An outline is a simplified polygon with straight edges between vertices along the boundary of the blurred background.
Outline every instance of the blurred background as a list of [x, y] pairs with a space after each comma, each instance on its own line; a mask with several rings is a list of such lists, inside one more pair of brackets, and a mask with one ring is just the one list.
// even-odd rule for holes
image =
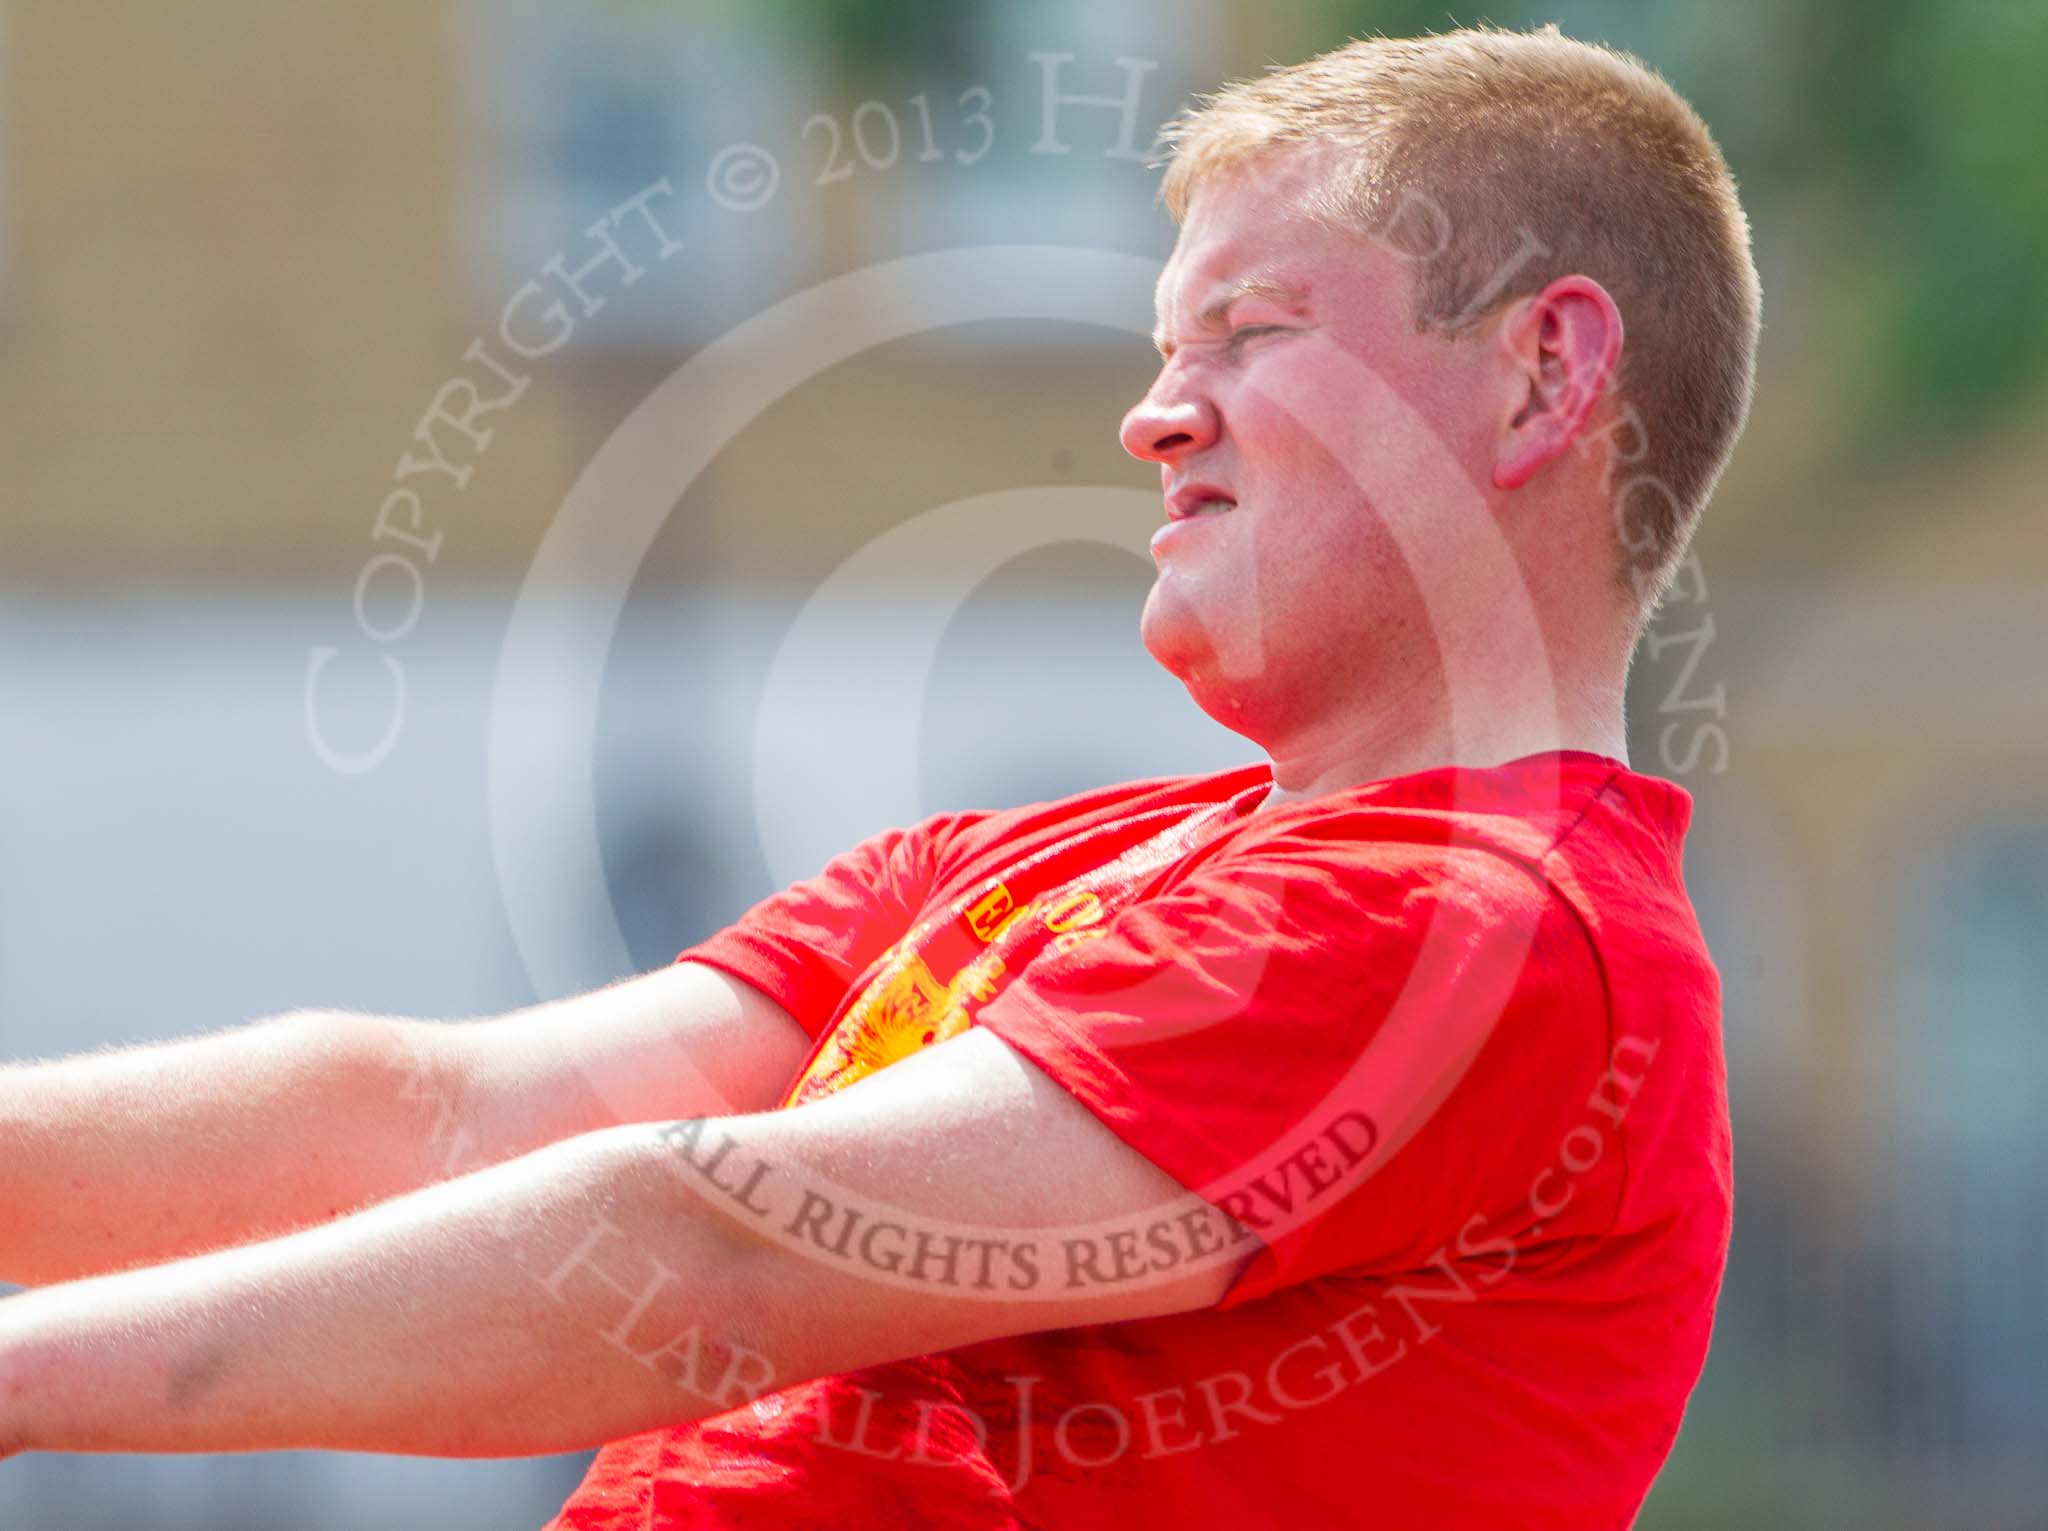
[[[1767, 311], [1756, 415], [1633, 679], [1634, 761], [1696, 794], [1688, 874], [1723, 975], [1739, 1176], [1735, 1243], [1711, 1361], [1643, 1527], [2047, 1525], [2048, 1221], [2048, 601], [2048, 112], [2048, 8], [2029, 0], [1556, 3], [1472, 11], [1366, 0], [753, 0], [102, 5], [0, 0], [0, 1059], [168, 1036], [315, 1005], [445, 1017], [490, 1013], [657, 965], [829, 851], [907, 816], [1251, 759], [1141, 653], [1134, 623], [1151, 571], [1124, 510], [1157, 476], [1119, 451], [1114, 424], [1151, 377], [1144, 271], [1172, 242], [1142, 151], [1191, 91], [1370, 32], [1546, 22], [1639, 52], [1697, 105], [1729, 153], [1754, 222]], [[538, 1527], [577, 1480], [583, 1460], [477, 1464], [287, 1455], [187, 1460], [32, 1458], [0, 1468], [0, 1527]], [[899, 258], [1021, 243], [1077, 247], [1022, 296], [977, 258], [912, 269], [916, 313], [867, 277]], [[984, 537], [960, 537], [956, 502], [1021, 489], [1038, 496]], [[625, 450], [669, 433], [668, 467]]]

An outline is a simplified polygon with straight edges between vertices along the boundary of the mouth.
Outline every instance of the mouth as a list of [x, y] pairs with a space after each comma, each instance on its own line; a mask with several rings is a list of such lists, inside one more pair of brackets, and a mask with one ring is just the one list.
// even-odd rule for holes
[[1237, 509], [1237, 501], [1209, 490], [1197, 493], [1182, 493], [1169, 496], [1166, 503], [1168, 520], [1156, 529], [1150, 540], [1150, 549], [1156, 561], [1166, 556], [1183, 538], [1195, 536], [1189, 529], [1195, 522], [1215, 520]]
[[1166, 497], [1166, 509], [1169, 522], [1219, 515], [1235, 509], [1238, 503], [1232, 498], [1210, 487], [1197, 485], [1178, 490]]

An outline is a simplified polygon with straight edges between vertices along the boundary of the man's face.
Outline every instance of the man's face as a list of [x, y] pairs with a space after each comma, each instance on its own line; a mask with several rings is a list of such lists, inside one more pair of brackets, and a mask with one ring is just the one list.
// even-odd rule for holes
[[1201, 184], [1156, 292], [1163, 366], [1147, 395], [1123, 420], [1122, 442], [1133, 455], [1160, 463], [1169, 519], [1151, 543], [1158, 572], [1141, 620], [1145, 645], [1215, 718], [1261, 742], [1319, 727], [1343, 700], [1430, 685], [1436, 665], [1432, 624], [1400, 547], [1441, 526], [1430, 514], [1451, 495], [1472, 503], [1473, 473], [1488, 448], [1489, 348], [1418, 333], [1412, 319], [1412, 273], [1399, 255], [1368, 240], [1328, 230], [1291, 211], [1311, 164], [1292, 155], [1265, 158]]

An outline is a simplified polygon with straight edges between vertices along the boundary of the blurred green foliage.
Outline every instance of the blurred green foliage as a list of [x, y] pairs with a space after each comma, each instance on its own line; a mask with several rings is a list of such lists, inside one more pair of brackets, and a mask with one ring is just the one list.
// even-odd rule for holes
[[972, 50], [980, 6], [955, 0], [766, 0], [769, 9], [810, 34], [820, 36], [848, 73], [860, 79], [910, 72], [955, 76], [972, 70]]
[[1812, 303], [1823, 357], [1848, 394], [1849, 431], [1864, 448], [1903, 450], [1927, 437], [1990, 425], [2048, 373], [2048, 5], [2036, 0], [1953, 0], [1937, 7], [1906, 0], [1808, 0], [1772, 5], [1583, 0], [1549, 5], [1512, 0], [1458, 13], [1422, 0], [1312, 0], [1302, 8], [1304, 52], [1367, 33], [1402, 35], [1483, 21], [1521, 28], [1555, 20], [1568, 35], [1609, 43], [1642, 56], [1693, 101], [1716, 132], [1743, 187], [1766, 273], [1765, 327], [1773, 323], [1772, 250], [1787, 231], [1771, 227], [1778, 216], [1824, 246], [1800, 260], [1803, 298]]

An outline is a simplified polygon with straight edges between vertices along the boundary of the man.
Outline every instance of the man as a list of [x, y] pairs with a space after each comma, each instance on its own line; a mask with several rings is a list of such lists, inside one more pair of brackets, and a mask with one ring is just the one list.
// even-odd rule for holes
[[1365, 42], [1228, 89], [1176, 124], [1165, 195], [1183, 230], [1158, 287], [1160, 372], [1122, 427], [1128, 450], [1160, 465], [1166, 505], [1142, 637], [1204, 709], [1261, 746], [1266, 763], [1006, 811], [948, 814], [873, 838], [660, 971], [600, 992], [465, 1026], [308, 1015], [196, 1042], [0, 1074], [0, 1274], [47, 1286], [0, 1304], [0, 1447], [176, 1451], [315, 1447], [484, 1456], [606, 1445], [558, 1526], [1626, 1525], [1669, 1449], [1704, 1356], [1732, 1205], [1717, 984], [1679, 880], [1686, 794], [1626, 768], [1621, 698], [1630, 649], [1737, 437], [1748, 405], [1759, 302], [1744, 219], [1722, 158], [1689, 108], [1639, 63], [1546, 31]]

